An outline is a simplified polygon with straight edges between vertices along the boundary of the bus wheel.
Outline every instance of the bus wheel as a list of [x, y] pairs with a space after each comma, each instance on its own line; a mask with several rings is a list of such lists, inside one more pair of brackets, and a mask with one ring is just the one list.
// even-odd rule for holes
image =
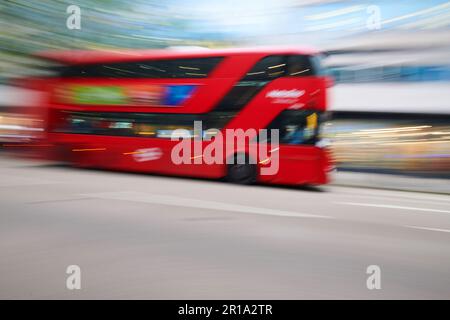
[[251, 164], [247, 155], [245, 154], [238, 154], [234, 156], [234, 163], [228, 164], [227, 171], [227, 175], [226, 180], [233, 183], [242, 184], [252, 184], [256, 182], [257, 178], [257, 168], [256, 164]]

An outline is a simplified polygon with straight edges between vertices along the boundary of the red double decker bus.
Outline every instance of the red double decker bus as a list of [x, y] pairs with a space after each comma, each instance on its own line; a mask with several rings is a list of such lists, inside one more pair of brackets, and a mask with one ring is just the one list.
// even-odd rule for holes
[[171, 50], [139, 50], [110, 52], [78, 51], [47, 53], [41, 56], [60, 64], [54, 68], [56, 75], [45, 79], [36, 79], [34, 85], [45, 93], [45, 143], [49, 146], [46, 155], [52, 159], [68, 161], [76, 165], [121, 170], [218, 179], [222, 178], [239, 183], [258, 182], [284, 184], [323, 184], [328, 182], [327, 174], [331, 167], [328, 152], [321, 144], [320, 131], [327, 105], [326, 98], [328, 79], [321, 71], [319, 53], [311, 49], [260, 49], [238, 49], [181, 51]]

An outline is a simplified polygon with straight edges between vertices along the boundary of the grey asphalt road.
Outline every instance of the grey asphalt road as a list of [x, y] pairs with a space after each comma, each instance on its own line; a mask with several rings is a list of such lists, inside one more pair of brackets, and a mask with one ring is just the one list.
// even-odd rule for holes
[[[5, 299], [132, 299], [378, 299], [382, 298], [417, 299], [450, 298], [450, 198], [442, 195], [327, 186], [319, 189], [286, 188], [263, 186], [238, 186], [219, 182], [135, 174], [77, 169], [0, 157], [0, 298]], [[66, 289], [67, 268], [70, 264], [81, 267], [81, 290]], [[369, 265], [378, 265], [381, 271], [381, 289], [369, 290], [366, 285]]]

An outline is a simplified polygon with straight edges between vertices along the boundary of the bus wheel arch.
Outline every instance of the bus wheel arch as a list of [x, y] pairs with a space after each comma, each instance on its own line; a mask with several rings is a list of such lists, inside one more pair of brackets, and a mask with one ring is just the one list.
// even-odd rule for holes
[[227, 161], [226, 181], [233, 183], [240, 184], [252, 184], [256, 183], [258, 174], [258, 166], [247, 153], [237, 152], [228, 158]]

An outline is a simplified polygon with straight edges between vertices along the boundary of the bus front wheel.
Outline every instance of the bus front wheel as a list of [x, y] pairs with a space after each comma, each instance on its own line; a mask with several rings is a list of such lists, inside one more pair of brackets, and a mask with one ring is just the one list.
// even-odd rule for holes
[[234, 161], [228, 164], [227, 171], [227, 175], [226, 179], [230, 182], [240, 184], [252, 184], [256, 182], [257, 178], [257, 164], [252, 164], [249, 158], [246, 154], [236, 154], [234, 157]]

